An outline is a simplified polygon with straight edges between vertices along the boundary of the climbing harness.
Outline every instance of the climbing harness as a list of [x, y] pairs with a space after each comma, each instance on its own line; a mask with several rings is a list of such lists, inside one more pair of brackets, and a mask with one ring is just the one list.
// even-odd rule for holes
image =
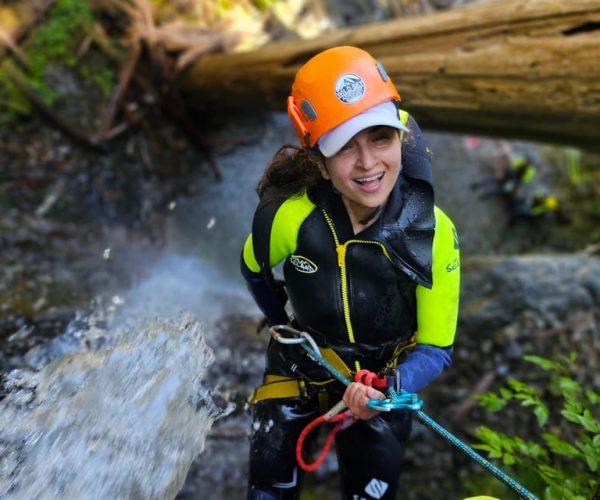
[[[523, 498], [529, 500], [538, 500], [538, 498], [496, 466], [487, 460], [462, 441], [436, 422], [421, 410], [423, 403], [417, 394], [400, 391], [399, 395], [394, 389], [392, 384], [387, 383], [390, 398], [382, 400], [370, 400], [368, 404], [369, 408], [379, 411], [406, 410], [413, 410], [424, 424], [456, 446], [490, 473], [515, 491]], [[309, 424], [302, 432], [297, 442], [296, 453], [299, 464], [304, 470], [311, 471], [316, 469], [325, 458], [336, 434], [350, 425], [353, 421], [349, 411], [341, 413], [345, 409], [345, 404], [341, 401], [326, 413]], [[270, 328], [270, 332], [274, 340], [283, 344], [296, 344], [302, 347], [311, 359], [330, 372], [332, 376], [346, 386], [352, 382], [343, 375], [321, 355], [318, 347], [308, 333], [297, 330], [287, 325], [275, 325]], [[316, 461], [311, 464], [307, 464], [302, 457], [302, 445], [309, 432], [323, 422], [337, 423], [328, 437], [325, 446]], [[378, 384], [373, 387], [382, 387], [375, 374], [364, 374], [366, 370], [357, 373], [356, 377], [361, 381]]]

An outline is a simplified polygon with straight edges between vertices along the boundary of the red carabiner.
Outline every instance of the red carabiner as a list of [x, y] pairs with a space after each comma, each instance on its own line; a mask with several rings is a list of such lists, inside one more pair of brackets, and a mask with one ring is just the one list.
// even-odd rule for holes
[[361, 383], [365, 385], [379, 389], [387, 388], [387, 378], [385, 377], [381, 378], [375, 373], [365, 369], [363, 369], [356, 373], [355, 378], [355, 382]]

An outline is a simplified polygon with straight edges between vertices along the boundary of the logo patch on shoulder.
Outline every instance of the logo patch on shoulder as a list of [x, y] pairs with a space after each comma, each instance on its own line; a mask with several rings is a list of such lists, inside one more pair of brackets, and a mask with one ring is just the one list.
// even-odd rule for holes
[[460, 263], [458, 258], [455, 258], [453, 261], [446, 266], [446, 271], [449, 273], [455, 270], [459, 267]]
[[351, 104], [360, 100], [364, 96], [366, 89], [366, 85], [360, 76], [352, 73], [342, 75], [336, 82], [335, 87], [335, 92], [338, 99], [344, 103]]
[[309, 259], [299, 255], [290, 255], [290, 262], [294, 267], [297, 271], [308, 274], [315, 273], [318, 269], [317, 265]]

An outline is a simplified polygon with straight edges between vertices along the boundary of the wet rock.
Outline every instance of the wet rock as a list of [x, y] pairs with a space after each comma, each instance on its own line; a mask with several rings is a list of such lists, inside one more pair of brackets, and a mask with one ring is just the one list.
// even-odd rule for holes
[[490, 258], [463, 258], [460, 325], [462, 334], [472, 334], [476, 333], [480, 336], [511, 324], [518, 317], [529, 323], [542, 320], [543, 325], [547, 327], [564, 321], [567, 316], [577, 311], [586, 310], [596, 307], [600, 302], [600, 259], [592, 256], [578, 255], [539, 255]]

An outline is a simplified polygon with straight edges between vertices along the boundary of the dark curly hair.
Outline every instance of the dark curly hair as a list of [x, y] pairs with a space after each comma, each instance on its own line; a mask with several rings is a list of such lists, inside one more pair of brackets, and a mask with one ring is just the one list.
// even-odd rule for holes
[[279, 198], [285, 198], [295, 195], [324, 181], [319, 169], [319, 165], [323, 157], [318, 151], [306, 149], [291, 145], [284, 145], [276, 152], [257, 185], [257, 193], [262, 201]]

